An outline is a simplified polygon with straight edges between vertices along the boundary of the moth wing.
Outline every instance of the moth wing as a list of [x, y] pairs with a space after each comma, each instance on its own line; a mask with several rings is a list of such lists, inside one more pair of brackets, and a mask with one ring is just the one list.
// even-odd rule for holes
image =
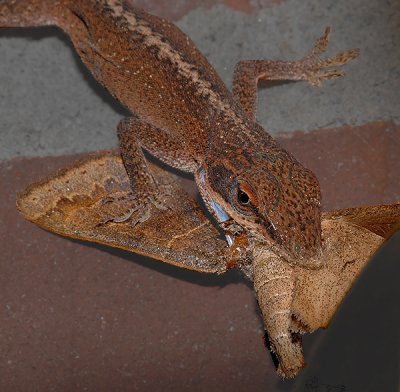
[[103, 244], [148, 256], [178, 266], [202, 272], [221, 273], [226, 269], [227, 247], [226, 242], [220, 238], [217, 230], [210, 222], [198, 205], [179, 185], [175, 176], [153, 164], [149, 164], [156, 178], [166, 192], [165, 201], [169, 208], [165, 211], [154, 208], [150, 216], [145, 222], [134, 225], [128, 220], [118, 223], [109, 220], [110, 212], [113, 208], [113, 196], [119, 199], [119, 208], [125, 211], [129, 210], [129, 200], [124, 201], [124, 197], [130, 190], [129, 181], [119, 154], [111, 151], [94, 154], [74, 164], [51, 175], [45, 179], [28, 187], [17, 199], [17, 207], [25, 218], [47, 230], [65, 236]]
[[386, 239], [397, 229], [400, 228], [400, 202], [389, 205], [364, 206], [337, 210], [323, 214], [323, 219], [336, 219], [343, 220], [367, 229], [372, 232]]
[[331, 319], [363, 268], [381, 245], [386, 237], [400, 224], [400, 202], [392, 205], [372, 206], [347, 209], [330, 212], [323, 215], [322, 228], [324, 242], [321, 256], [325, 264], [323, 268], [314, 270], [296, 267], [297, 280], [295, 295], [293, 303], [293, 312], [294, 318], [292, 326], [293, 330], [297, 330], [310, 332], [321, 327], [327, 327]]

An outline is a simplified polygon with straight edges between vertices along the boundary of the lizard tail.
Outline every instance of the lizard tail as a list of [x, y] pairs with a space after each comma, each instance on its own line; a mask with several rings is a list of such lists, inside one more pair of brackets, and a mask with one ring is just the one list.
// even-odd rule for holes
[[71, 0], [0, 0], [0, 28], [7, 27], [31, 27], [51, 25], [60, 25], [61, 20], [67, 3], [70, 3]]

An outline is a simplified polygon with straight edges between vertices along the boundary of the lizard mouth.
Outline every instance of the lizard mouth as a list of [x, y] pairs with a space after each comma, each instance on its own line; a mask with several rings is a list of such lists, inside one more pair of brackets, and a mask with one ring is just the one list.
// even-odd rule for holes
[[214, 212], [216, 216], [219, 223], [222, 223], [227, 221], [231, 219], [230, 217], [224, 209], [218, 203], [213, 200], [211, 200], [210, 205]]
[[[227, 213], [218, 203], [213, 200], [211, 200], [210, 205], [214, 212], [219, 224], [223, 227], [225, 222], [226, 223], [232, 220], [230, 217]], [[224, 230], [225, 236], [229, 246], [232, 246], [234, 242], [234, 236], [231, 234], [225, 229]]]
[[220, 226], [224, 231], [225, 236], [229, 246], [233, 245], [235, 237], [230, 233], [228, 231], [224, 226], [229, 223], [232, 219], [221, 205], [213, 199], [209, 193], [205, 189], [205, 173], [204, 168], [198, 172], [197, 179], [202, 186], [199, 189], [205, 203], [208, 207], [213, 213], [217, 221]]

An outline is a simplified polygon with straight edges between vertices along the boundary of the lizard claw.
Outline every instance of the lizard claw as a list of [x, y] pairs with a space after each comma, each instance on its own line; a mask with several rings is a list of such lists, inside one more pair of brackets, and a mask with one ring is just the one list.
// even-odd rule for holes
[[345, 75], [345, 72], [341, 70], [335, 69], [331, 70], [319, 70], [310, 74], [307, 79], [310, 84], [314, 86], [320, 86], [323, 80], [331, 79], [341, 77]]
[[327, 26], [322, 36], [317, 39], [312, 49], [308, 55], [310, 57], [314, 57], [318, 56], [324, 52], [325, 52], [328, 46], [331, 31], [331, 27]]
[[323, 59], [319, 57], [328, 47], [331, 28], [327, 26], [322, 36], [318, 38], [310, 52], [304, 58], [300, 60], [304, 69], [305, 78], [311, 85], [320, 86], [322, 81], [324, 80], [341, 77], [345, 75], [345, 72], [337, 68], [330, 68], [341, 66], [345, 64], [359, 55], [359, 49], [353, 49], [341, 52], [333, 56]]
[[105, 224], [110, 222], [121, 223], [129, 221], [132, 226], [142, 223], [149, 219], [154, 211], [154, 209], [165, 211], [169, 209], [166, 199], [169, 195], [168, 193], [161, 193], [154, 196], [146, 195], [142, 196], [131, 193], [125, 194], [121, 193], [107, 197], [100, 201], [103, 212], [103, 218], [100, 224]]

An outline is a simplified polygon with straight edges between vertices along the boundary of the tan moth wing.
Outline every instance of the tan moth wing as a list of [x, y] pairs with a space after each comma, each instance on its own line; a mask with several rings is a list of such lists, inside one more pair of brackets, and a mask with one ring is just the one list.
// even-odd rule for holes
[[292, 328], [296, 330], [311, 332], [320, 327], [327, 327], [334, 314], [363, 268], [382, 244], [400, 224], [400, 203], [390, 205], [370, 206], [352, 208], [334, 211], [323, 214], [322, 225], [324, 241], [321, 256], [325, 265], [322, 269], [314, 270], [308, 270], [300, 268], [296, 268], [297, 281], [292, 308], [294, 318]]
[[363, 206], [332, 211], [324, 214], [324, 219], [342, 220], [367, 229], [372, 232], [386, 239], [397, 229], [400, 228], [400, 222], [399, 215], [400, 217], [399, 207], [400, 203], [387, 205]]
[[[17, 207], [25, 218], [47, 230], [70, 237], [108, 245], [144, 255], [178, 266], [202, 272], [221, 273], [225, 271], [227, 248], [226, 242], [220, 238], [217, 229], [213, 226], [194, 200], [189, 197], [178, 184], [175, 176], [149, 163], [159, 183], [169, 209], [165, 211], [154, 209], [149, 219], [134, 226], [128, 220], [117, 223], [110, 219], [129, 209], [129, 201], [124, 201], [124, 197], [129, 191], [129, 181], [119, 155], [115, 152], [101, 152], [90, 156], [30, 186], [18, 196]], [[106, 202], [114, 197], [123, 201], [118, 203]]]

